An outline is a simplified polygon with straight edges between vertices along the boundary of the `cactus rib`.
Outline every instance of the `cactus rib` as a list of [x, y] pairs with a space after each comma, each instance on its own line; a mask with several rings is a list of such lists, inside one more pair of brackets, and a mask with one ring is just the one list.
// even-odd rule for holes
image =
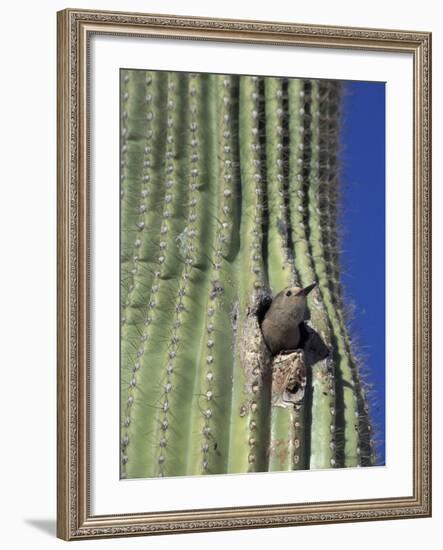
[[147, 309], [145, 339], [137, 354], [141, 366], [139, 372], [137, 383], [139, 398], [133, 401], [131, 425], [135, 427], [128, 453], [127, 472], [132, 477], [141, 477], [161, 475], [164, 467], [164, 458], [163, 451], [169, 428], [167, 390], [173, 376], [171, 365], [165, 358], [171, 353], [171, 343], [165, 335], [165, 327], [170, 327], [178, 306], [171, 302], [171, 295], [179, 294], [179, 279], [184, 264], [176, 262], [175, 242], [177, 235], [182, 232], [186, 219], [188, 190], [179, 183], [188, 161], [179, 154], [176, 144], [185, 131], [187, 98], [182, 92], [187, 80], [182, 75], [168, 73], [166, 104], [167, 120], [166, 145], [165, 160], [162, 165], [162, 179], [165, 191], [159, 234], [156, 241], [151, 241], [152, 250], [155, 254], [154, 273], [151, 289], [151, 296], [147, 300]]
[[[320, 195], [323, 201], [327, 199], [329, 203], [329, 208], [321, 208], [322, 216], [321, 226], [323, 237], [325, 265], [329, 290], [329, 300], [336, 313], [337, 328], [343, 341], [344, 353], [349, 362], [349, 367], [341, 381], [341, 387], [345, 387], [349, 382], [354, 388], [354, 407], [349, 406], [350, 400], [345, 401], [345, 395], [341, 396], [343, 415], [347, 412], [349, 422], [353, 413], [357, 421], [357, 427], [353, 427], [343, 419], [348, 429], [341, 434], [343, 451], [343, 465], [347, 466], [364, 465], [370, 465], [376, 462], [370, 436], [371, 428], [367, 407], [361, 380], [358, 370], [358, 361], [355, 355], [350, 337], [350, 332], [345, 322], [344, 301], [339, 274], [339, 256], [337, 248], [337, 202], [338, 184], [337, 167], [338, 133], [338, 113], [340, 102], [340, 84], [336, 82], [325, 82], [320, 86], [322, 100], [321, 111], [323, 131], [322, 160], [322, 177], [320, 181], [321, 191]], [[355, 444], [355, 434], [358, 438]], [[354, 440], [352, 445], [349, 440]]]
[[241, 241], [240, 250], [238, 284], [239, 298], [236, 341], [237, 345], [234, 360], [234, 371], [232, 405], [232, 414], [228, 468], [229, 472], [262, 471], [267, 468], [266, 445], [258, 446], [257, 441], [261, 438], [266, 440], [268, 431], [268, 421], [267, 417], [269, 388], [263, 383], [264, 375], [260, 366], [259, 353], [254, 343], [261, 336], [258, 324], [247, 337], [252, 353], [245, 354], [242, 348], [245, 341], [243, 328], [247, 326], [247, 314], [251, 309], [255, 297], [265, 283], [264, 263], [262, 254], [263, 190], [262, 161], [262, 146], [259, 136], [259, 112], [261, 105], [259, 78], [241, 76], [239, 86], [239, 142], [242, 192], [240, 237]]
[[201, 89], [208, 101], [200, 101], [201, 110], [198, 119], [198, 124], [201, 130], [198, 136], [199, 147], [198, 156], [202, 158], [201, 167], [205, 184], [202, 188], [202, 197], [206, 199], [200, 201], [199, 216], [196, 222], [201, 228], [200, 254], [206, 254], [200, 258], [201, 283], [194, 285], [196, 295], [195, 300], [201, 304], [201, 322], [194, 318], [190, 320], [194, 325], [198, 324], [197, 349], [194, 362], [194, 380], [188, 433], [187, 473], [196, 474], [211, 473], [214, 469], [213, 462], [216, 457], [214, 449], [219, 434], [214, 432], [214, 418], [220, 414], [217, 391], [220, 384], [217, 378], [222, 373], [214, 372], [214, 346], [220, 344], [215, 333], [220, 293], [224, 291], [224, 281], [225, 271], [221, 263], [222, 258], [220, 238], [222, 234], [219, 218], [223, 204], [218, 192], [219, 188], [217, 151], [217, 83], [215, 75], [209, 75]]
[[[269, 282], [272, 291], [276, 293], [283, 288], [293, 285], [296, 279], [291, 251], [288, 247], [289, 238], [288, 233], [288, 222], [286, 204], [286, 149], [285, 144], [287, 139], [285, 121], [287, 114], [284, 109], [283, 96], [283, 79], [268, 77], [265, 82], [265, 89], [266, 101], [265, 105], [266, 121], [266, 151], [268, 223], [268, 257], [267, 261]], [[268, 470], [273, 471], [291, 470], [300, 464], [298, 456], [300, 406], [284, 408], [271, 404], [271, 411], [269, 457]]]
[[[293, 235], [295, 261], [303, 287], [315, 279], [314, 259], [312, 232], [316, 228], [311, 225], [313, 193], [310, 186], [316, 179], [317, 161], [318, 130], [316, 126], [317, 118], [315, 82], [313, 83], [314, 93], [298, 81], [293, 80], [289, 82], [290, 135], [294, 156], [290, 156], [290, 176], [291, 224]], [[310, 448], [309, 468], [329, 468], [335, 464], [334, 438], [335, 423], [334, 419], [335, 405], [333, 382], [330, 371], [331, 361], [327, 358], [314, 365], [312, 369], [311, 424], [310, 442], [306, 445]], [[312, 325], [326, 343], [331, 347], [331, 333], [326, 312], [318, 287], [310, 294], [308, 302], [310, 308]], [[307, 104], [305, 94], [309, 90], [311, 109], [309, 113], [305, 112]], [[309, 180], [305, 182], [304, 169], [308, 162]], [[300, 126], [300, 115], [303, 115], [304, 126]]]
[[227, 450], [229, 442], [229, 424], [225, 420], [230, 415], [232, 378], [232, 362], [222, 371], [213, 365], [223, 364], [224, 359], [233, 353], [233, 336], [231, 328], [231, 306], [235, 293], [233, 264], [228, 260], [238, 229], [238, 218], [234, 212], [236, 205], [236, 193], [234, 165], [234, 139], [232, 115], [234, 109], [236, 86], [234, 78], [224, 75], [212, 77], [214, 99], [213, 104], [214, 111], [211, 116], [214, 126], [211, 130], [216, 138], [212, 157], [216, 159], [214, 167], [215, 172], [213, 176], [218, 183], [218, 192], [214, 192], [216, 228], [214, 244], [211, 250], [210, 267], [210, 283], [207, 289], [205, 309], [206, 313], [205, 332], [200, 345], [199, 354], [200, 372], [198, 377], [199, 385], [194, 391], [194, 398], [197, 406], [193, 406], [193, 433], [202, 435], [201, 447], [190, 441], [189, 452], [193, 452], [193, 459], [188, 461], [188, 473], [202, 474], [227, 472]]
[[[126, 385], [126, 390], [121, 392], [122, 428], [122, 452], [121, 475], [125, 478], [129, 444], [133, 444], [132, 431], [132, 412], [134, 403], [137, 398], [137, 381], [141, 364], [140, 355], [147, 337], [146, 330], [152, 281], [154, 256], [151, 249], [149, 236], [153, 233], [158, 233], [161, 219], [157, 213], [157, 203], [162, 200], [164, 192], [159, 184], [161, 168], [157, 154], [161, 155], [164, 150], [164, 140], [159, 138], [164, 120], [160, 117], [155, 120], [150, 116], [162, 100], [165, 83], [165, 75], [140, 71], [124, 71], [122, 83], [122, 127], [131, 126], [131, 132], [124, 131], [126, 150], [129, 157], [122, 176], [122, 275], [121, 312], [122, 334], [122, 380]], [[131, 96], [136, 100], [135, 105], [130, 103]], [[130, 154], [131, 150], [135, 150], [137, 154]]]

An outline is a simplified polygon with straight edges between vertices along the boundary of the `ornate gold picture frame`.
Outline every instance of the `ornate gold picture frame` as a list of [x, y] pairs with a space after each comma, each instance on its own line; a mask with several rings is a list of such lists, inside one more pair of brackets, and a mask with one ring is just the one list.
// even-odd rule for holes
[[[58, 13], [58, 385], [57, 393], [58, 405], [58, 536], [64, 540], [283, 526], [422, 517], [431, 516], [431, 174], [431, 34], [423, 32], [318, 26], [287, 23], [209, 19], [202, 18], [68, 9]], [[285, 48], [315, 48], [321, 53], [336, 50], [359, 53], [404, 54], [411, 56], [413, 79], [411, 87], [413, 97], [412, 178], [411, 206], [413, 234], [402, 236], [411, 254], [413, 297], [408, 302], [412, 312], [412, 330], [406, 339], [411, 350], [411, 370], [404, 373], [410, 380], [412, 401], [410, 435], [413, 444], [409, 473], [411, 494], [369, 498], [323, 499], [313, 501], [272, 503], [258, 502], [246, 506], [238, 504], [206, 507], [158, 507], [153, 494], [150, 510], [95, 512], [93, 505], [94, 497], [91, 481], [100, 465], [92, 462], [91, 453], [94, 425], [90, 418], [94, 398], [91, 353], [94, 345], [90, 271], [95, 258], [91, 240], [93, 234], [95, 209], [91, 197], [92, 166], [90, 161], [91, 139], [91, 89], [95, 69], [91, 60], [91, 42], [97, 36], [157, 41], [159, 45], [166, 39], [192, 41], [203, 45], [244, 44], [258, 47]], [[117, 104], [114, 117], [120, 117]], [[109, 161], [119, 164], [118, 157]]]

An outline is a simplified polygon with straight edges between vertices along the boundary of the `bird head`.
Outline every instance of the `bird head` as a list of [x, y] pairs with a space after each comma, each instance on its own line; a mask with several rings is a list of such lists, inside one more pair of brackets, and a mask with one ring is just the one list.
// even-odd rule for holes
[[272, 307], [279, 310], [284, 311], [291, 315], [296, 322], [301, 323], [304, 318], [307, 302], [307, 296], [318, 284], [315, 282], [303, 288], [295, 286], [286, 288], [278, 293], [273, 300]]

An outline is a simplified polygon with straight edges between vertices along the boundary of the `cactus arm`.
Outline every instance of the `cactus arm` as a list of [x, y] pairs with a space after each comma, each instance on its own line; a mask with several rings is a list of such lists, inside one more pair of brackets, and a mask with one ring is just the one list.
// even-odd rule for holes
[[[260, 330], [258, 324], [246, 335], [245, 330], [248, 324], [248, 312], [256, 294], [264, 287], [265, 276], [262, 252], [263, 190], [261, 157], [263, 153], [259, 135], [258, 115], [261, 103], [259, 81], [257, 77], [240, 77], [239, 104], [239, 142], [242, 200], [241, 207], [242, 214], [240, 230], [240, 255], [238, 267], [238, 314], [233, 378], [231, 424], [228, 465], [229, 473], [267, 470], [266, 445], [268, 430], [269, 387], [264, 383], [263, 374], [259, 364], [259, 352], [257, 348]], [[245, 345], [252, 350], [252, 360], [245, 350]]]

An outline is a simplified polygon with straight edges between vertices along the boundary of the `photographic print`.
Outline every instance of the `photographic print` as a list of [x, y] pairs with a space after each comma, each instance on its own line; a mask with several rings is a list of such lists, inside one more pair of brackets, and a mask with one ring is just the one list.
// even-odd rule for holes
[[120, 69], [120, 249], [121, 479], [377, 466], [384, 464], [385, 354], [385, 83], [259, 76]]

